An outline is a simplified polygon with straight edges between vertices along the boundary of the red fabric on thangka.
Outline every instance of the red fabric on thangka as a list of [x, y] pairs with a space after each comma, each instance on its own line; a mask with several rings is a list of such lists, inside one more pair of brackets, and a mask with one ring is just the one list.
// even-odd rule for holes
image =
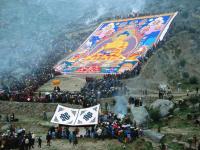
[[82, 73], [97, 73], [101, 71], [101, 67], [96, 65], [92, 65], [94, 66], [81, 67], [75, 72]]

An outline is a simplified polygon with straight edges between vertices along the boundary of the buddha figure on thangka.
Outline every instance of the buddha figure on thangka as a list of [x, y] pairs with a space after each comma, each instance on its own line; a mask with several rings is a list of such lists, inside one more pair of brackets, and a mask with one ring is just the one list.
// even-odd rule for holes
[[166, 15], [150, 16], [139, 18], [128, 19], [117, 21], [111, 21], [103, 23], [97, 28], [85, 42], [81, 45], [77, 51], [57, 65], [56, 69], [64, 73], [74, 72], [81, 73], [120, 73], [129, 70], [133, 69], [141, 57], [145, 56], [146, 52], [155, 44], [162, 39], [168, 28], [176, 13], [172, 13]]

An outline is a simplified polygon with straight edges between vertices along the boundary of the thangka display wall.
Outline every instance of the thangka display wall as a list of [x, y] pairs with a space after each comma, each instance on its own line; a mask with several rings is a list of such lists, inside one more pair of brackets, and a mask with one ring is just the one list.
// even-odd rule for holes
[[66, 125], [75, 126], [90, 125], [94, 125], [98, 124], [98, 117], [99, 109], [100, 105], [97, 105], [92, 107], [81, 109], [75, 109], [66, 107], [59, 105], [58, 105], [55, 112], [53, 118], [52, 116], [51, 122], [54, 123]]
[[93, 74], [97, 73], [110, 74], [121, 73], [127, 70], [131, 70], [135, 67], [138, 62], [140, 57], [145, 55], [150, 48], [155, 44], [162, 40], [175, 16], [178, 14], [176, 13], [169, 13], [171, 14], [166, 14], [154, 16], [150, 16], [144, 17], [105, 22], [100, 25], [77, 50], [68, 57], [59, 62], [55, 67], [55, 70], [62, 73], [82, 73], [80, 74], [88, 73]]

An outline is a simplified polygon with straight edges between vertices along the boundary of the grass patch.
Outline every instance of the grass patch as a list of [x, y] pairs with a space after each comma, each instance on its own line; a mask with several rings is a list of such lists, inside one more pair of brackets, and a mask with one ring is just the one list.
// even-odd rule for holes
[[172, 142], [173, 139], [178, 137], [174, 136], [175, 135], [166, 135], [163, 140], [162, 142], [167, 144], [168, 145], [168, 149], [175, 150], [183, 150], [183, 147], [180, 145]]
[[158, 121], [160, 122], [150, 122], [149, 125], [150, 130], [151, 129], [155, 129], [159, 127], [164, 127], [165, 125], [163, 121]]
[[143, 140], [145, 139], [140, 138], [138, 139], [132, 143], [124, 144], [119, 144], [121, 145], [115, 144], [108, 144], [108, 145], [107, 149], [110, 150], [125, 150], [123, 149], [130, 150], [153, 150], [153, 147], [151, 142], [147, 141]]
[[184, 148], [184, 147], [178, 144], [174, 143], [169, 143], [168, 146], [169, 149], [174, 150], [183, 150]]

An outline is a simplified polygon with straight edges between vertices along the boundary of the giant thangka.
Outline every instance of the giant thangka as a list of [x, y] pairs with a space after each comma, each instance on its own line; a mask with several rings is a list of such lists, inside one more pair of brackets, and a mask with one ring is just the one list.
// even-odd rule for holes
[[77, 109], [69, 108], [64, 106], [58, 105], [54, 114], [51, 120], [52, 123], [67, 125], [73, 126], [90, 125], [94, 125], [98, 123], [98, 118], [99, 106], [101, 105], [97, 105], [92, 107], [81, 109]]
[[177, 14], [177, 13], [161, 14], [162, 15], [147, 16], [135, 18], [130, 18], [126, 19], [103, 22], [86, 40], [76, 51], [62, 60], [54, 67], [56, 71], [60, 72], [64, 74], [70, 73], [81, 74], [85, 74], [89, 73], [96, 74], [111, 74], [122, 73], [127, 70], [133, 70], [137, 65], [141, 58], [145, 56], [149, 49], [156, 45], [160, 41], [162, 41], [170, 26], [173, 20]]

